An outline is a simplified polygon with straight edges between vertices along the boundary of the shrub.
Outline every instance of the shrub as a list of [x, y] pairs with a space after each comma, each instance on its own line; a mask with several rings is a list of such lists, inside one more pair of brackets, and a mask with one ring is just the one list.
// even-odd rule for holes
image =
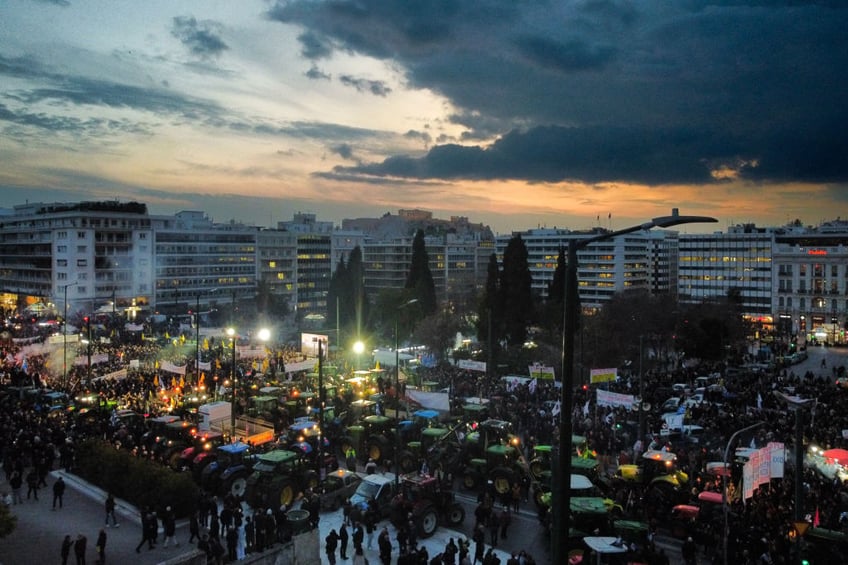
[[178, 473], [157, 463], [135, 457], [130, 452], [117, 449], [110, 444], [97, 440], [87, 440], [80, 445], [77, 451], [76, 473], [82, 478], [119, 498], [124, 499], [139, 508], [147, 507], [156, 511], [161, 511], [169, 505], [178, 517], [186, 516], [192, 511], [200, 491], [189, 473]]

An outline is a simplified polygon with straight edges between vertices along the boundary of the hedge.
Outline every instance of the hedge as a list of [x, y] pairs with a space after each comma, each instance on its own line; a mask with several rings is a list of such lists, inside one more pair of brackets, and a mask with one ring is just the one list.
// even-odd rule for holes
[[77, 451], [75, 472], [82, 478], [119, 498], [128, 501], [139, 509], [148, 508], [161, 513], [169, 505], [178, 517], [188, 516], [195, 508], [199, 493], [199, 489], [189, 473], [179, 473], [158, 463], [136, 457], [128, 451], [117, 449], [112, 445], [98, 440], [87, 440], [80, 445]]

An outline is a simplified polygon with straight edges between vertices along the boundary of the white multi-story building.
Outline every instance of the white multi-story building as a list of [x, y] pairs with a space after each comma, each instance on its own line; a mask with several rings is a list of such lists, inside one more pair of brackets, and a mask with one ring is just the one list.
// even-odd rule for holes
[[[657, 230], [622, 235], [609, 240], [590, 244], [577, 251], [577, 268], [578, 286], [581, 305], [584, 309], [593, 310], [601, 307], [617, 293], [629, 290], [641, 289], [657, 293], [670, 291], [672, 274], [675, 270], [670, 264], [676, 253], [676, 232]], [[520, 235], [527, 250], [529, 267], [532, 277], [532, 291], [540, 297], [547, 298], [557, 265], [560, 249], [566, 250], [570, 240], [581, 240], [605, 232], [601, 230], [580, 232], [554, 228], [540, 228], [496, 237], [496, 246], [499, 263], [503, 258], [503, 254], [509, 241], [516, 235]]]

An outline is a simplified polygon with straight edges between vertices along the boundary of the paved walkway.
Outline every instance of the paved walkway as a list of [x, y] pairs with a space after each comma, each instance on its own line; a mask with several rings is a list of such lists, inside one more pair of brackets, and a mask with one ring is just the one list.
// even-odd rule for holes
[[[87, 538], [87, 565], [95, 564], [97, 556], [94, 545], [105, 518], [104, 502], [107, 493], [63, 471], [52, 471], [47, 479], [48, 487], [40, 489], [38, 501], [32, 500], [10, 507], [18, 519], [17, 527], [11, 535], [0, 540], [0, 565], [22, 565], [60, 563], [60, 548], [65, 535], [71, 535], [74, 540], [80, 533]], [[141, 538], [140, 518], [136, 508], [118, 499], [116, 512], [120, 527], [107, 529], [106, 562], [139, 565], [153, 565], [175, 557], [194, 547], [188, 544], [188, 529], [186, 520], [178, 522], [176, 538], [181, 546], [164, 548], [161, 542], [151, 551], [144, 546], [138, 554], [135, 549]], [[456, 539], [464, 534], [440, 527], [433, 536], [418, 542], [427, 548], [431, 558], [442, 551], [450, 538]], [[339, 511], [321, 513], [319, 533], [322, 546], [321, 563], [328, 563], [323, 547], [323, 540], [331, 529], [339, 529], [343, 514]], [[63, 507], [52, 510], [52, 485], [61, 474], [67, 483]], [[369, 563], [380, 563], [375, 536], [373, 549], [364, 551]], [[546, 557], [543, 547], [533, 550], [539, 563], [545, 563]], [[380, 523], [388, 527], [393, 544], [396, 548], [395, 528], [386, 520]], [[0, 473], [0, 492], [12, 492]], [[509, 556], [502, 551], [495, 550], [504, 564]], [[67, 563], [75, 564], [73, 550]], [[474, 517], [465, 517], [467, 522]]]
[[[0, 565], [28, 565], [34, 563], [61, 563], [60, 548], [65, 535], [70, 535], [74, 541], [79, 533], [87, 538], [87, 564], [95, 564], [97, 556], [95, 546], [100, 529], [104, 528], [107, 534], [106, 562], [144, 565], [159, 563], [186, 551], [187, 525], [178, 530], [177, 539], [183, 540], [180, 547], [162, 548], [161, 543], [153, 550], [143, 548], [139, 554], [134, 550], [141, 538], [140, 518], [133, 507], [118, 500], [116, 511], [120, 527], [104, 527], [106, 493], [99, 489], [78, 480], [74, 475], [59, 471], [52, 471], [47, 479], [48, 488], [40, 488], [38, 501], [24, 499], [24, 503], [10, 507], [18, 522], [15, 531], [9, 536], [0, 540]], [[62, 508], [52, 509], [52, 485], [60, 475], [64, 477], [67, 484]], [[0, 492], [12, 492], [4, 478], [0, 475]], [[67, 563], [72, 564], [76, 563], [73, 550]]]

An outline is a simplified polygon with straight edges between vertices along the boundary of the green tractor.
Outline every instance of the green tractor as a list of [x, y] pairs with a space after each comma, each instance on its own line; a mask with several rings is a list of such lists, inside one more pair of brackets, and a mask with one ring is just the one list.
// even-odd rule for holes
[[676, 468], [677, 456], [667, 451], [649, 450], [643, 453], [639, 463], [620, 465], [613, 479], [615, 483], [641, 488], [643, 499], [654, 505], [659, 513], [668, 513], [675, 505], [683, 502], [686, 497], [685, 488], [689, 480], [688, 474]]
[[317, 487], [319, 483], [318, 473], [308, 465], [307, 461], [301, 454], [287, 450], [274, 450], [258, 456], [253, 467], [252, 473], [247, 480], [245, 500], [254, 508], [276, 508], [283, 505], [289, 508], [299, 492]]

